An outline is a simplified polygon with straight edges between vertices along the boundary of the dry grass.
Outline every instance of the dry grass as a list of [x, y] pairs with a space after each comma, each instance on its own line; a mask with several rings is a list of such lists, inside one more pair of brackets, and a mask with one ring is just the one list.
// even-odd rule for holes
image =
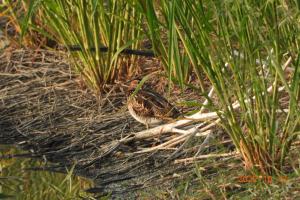
[[[44, 169], [55, 171], [65, 171], [65, 167], [70, 167], [76, 163], [75, 174], [89, 178], [95, 181], [96, 187], [89, 190], [96, 193], [118, 195], [129, 194], [133, 195], [132, 191], [157, 185], [167, 187], [175, 180], [182, 180], [195, 173], [195, 162], [184, 162], [184, 159], [191, 159], [201, 146], [202, 138], [192, 137], [179, 143], [175, 147], [162, 149], [152, 152], [136, 154], [138, 151], [161, 144], [177, 136], [173, 134], [167, 134], [152, 138], [122, 144], [118, 142], [122, 139], [128, 137], [133, 133], [143, 130], [144, 126], [136, 122], [130, 117], [124, 104], [126, 100], [120, 89], [116, 86], [107, 86], [111, 91], [101, 96], [96, 96], [90, 91], [82, 87], [80, 79], [71, 73], [68, 63], [68, 59], [64, 52], [16, 50], [12, 52], [5, 52], [0, 58], [0, 142], [8, 144], [16, 144], [20, 147], [30, 151], [25, 157], [35, 157], [46, 160]], [[231, 151], [233, 147], [232, 143], [224, 133], [220, 130], [215, 132], [215, 139], [205, 146], [203, 154], [211, 154], [215, 157], [205, 156], [197, 163], [202, 168], [196, 169], [208, 176], [214, 176], [218, 168], [238, 169], [242, 167], [239, 156], [224, 153]], [[179, 96], [175, 101], [182, 101], [185, 99]], [[186, 98], [191, 98], [191, 91]]]

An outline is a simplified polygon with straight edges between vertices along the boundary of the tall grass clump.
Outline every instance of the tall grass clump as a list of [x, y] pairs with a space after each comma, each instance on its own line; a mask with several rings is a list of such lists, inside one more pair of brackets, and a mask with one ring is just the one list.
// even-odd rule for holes
[[139, 11], [144, 14], [144, 17], [147, 25], [147, 29], [146, 33], [151, 41], [153, 45], [153, 49], [155, 53], [161, 60], [163, 64], [165, 72], [168, 76], [169, 80], [173, 80], [177, 82], [183, 88], [184, 84], [187, 83], [191, 70], [189, 66], [189, 60], [188, 56], [185, 51], [180, 51], [182, 43], [181, 44], [176, 31], [177, 26], [175, 22], [176, 14], [176, 4], [171, 1], [148, 1], [140, 0], [137, 6]]
[[[39, 23], [41, 20], [37, 20], [28, 27], [28, 23], [23, 23], [29, 20], [26, 19], [27, 13], [31, 13], [35, 5], [30, 6], [29, 1], [15, 0], [17, 1], [8, 0], [4, 0], [0, 5], [0, 18], [2, 18], [2, 23], [6, 21], [5, 30], [5, 34], [10, 40], [14, 46], [20, 45], [20, 38], [22, 38], [22, 44], [27, 47], [37, 47], [45, 45], [48, 42], [47, 37], [48, 36]], [[39, 19], [38, 15], [36, 15], [36, 19]], [[39, 32], [42, 33], [44, 34], [39, 34]], [[39, 24], [40, 26], [36, 26]]]
[[[209, 99], [210, 105], [219, 115], [222, 125], [230, 135], [237, 149], [241, 152], [246, 168], [264, 174], [272, 174], [282, 171], [284, 164], [292, 143], [300, 132], [300, 110], [299, 106], [300, 80], [299, 64], [300, 60], [299, 47], [300, 42], [299, 5], [297, 1], [285, 1], [275, 0], [262, 2], [257, 0], [209, 1], [175, 0], [161, 0], [159, 6], [150, 0], [139, 0], [139, 6], [143, 9], [149, 30], [149, 35], [157, 52], [161, 52], [162, 59], [169, 67], [168, 72], [187, 71], [190, 66], [200, 79], [201, 73], [205, 74], [216, 92], [217, 100]], [[159, 30], [164, 28], [168, 31], [168, 44], [163, 44]], [[178, 44], [182, 44], [183, 52], [178, 51]], [[181, 61], [188, 56], [188, 61]], [[285, 68], [290, 69], [288, 74]]]
[[88, 85], [93, 89], [103, 89], [103, 85], [112, 83], [121, 76], [132, 73], [134, 58], [126, 59], [120, 56], [120, 52], [126, 48], [138, 49], [139, 43], [142, 36], [140, 27], [141, 19], [141, 14], [135, 10], [134, 2], [123, 0], [101, 0], [97, 1], [79, 0], [46, 0], [40, 1], [30, 1], [30, 8], [36, 7], [28, 18], [27, 22], [29, 25], [33, 18], [35, 13], [41, 13], [43, 22], [47, 27], [47, 33], [54, 37], [58, 42], [72, 50], [73, 45], [77, 45], [80, 51], [70, 51], [75, 61], [75, 65], [76, 71], [82, 74]]

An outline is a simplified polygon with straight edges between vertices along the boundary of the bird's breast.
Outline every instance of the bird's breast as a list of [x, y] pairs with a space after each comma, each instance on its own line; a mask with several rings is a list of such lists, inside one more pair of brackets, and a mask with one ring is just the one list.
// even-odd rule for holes
[[147, 116], [142, 116], [142, 114], [138, 113], [134, 110], [132, 106], [128, 105], [128, 109], [133, 118], [140, 122], [141, 123], [150, 125], [155, 124], [161, 123], [162, 121], [161, 119], [153, 117], [148, 116], [146, 117]]

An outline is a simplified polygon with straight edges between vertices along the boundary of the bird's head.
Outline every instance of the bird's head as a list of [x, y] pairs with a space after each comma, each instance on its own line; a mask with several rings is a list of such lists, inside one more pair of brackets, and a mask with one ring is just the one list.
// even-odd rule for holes
[[[141, 80], [142, 79], [136, 79], [138, 78], [134, 79], [128, 81], [124, 83], [120, 83], [120, 87], [122, 91], [127, 95], [125, 96], [129, 96], [134, 93], [134, 92], [138, 86]], [[141, 88], [144, 88], [144, 86], [141, 86]]]
[[[141, 81], [140, 79], [135, 79], [131, 81], [130, 82], [130, 83], [127, 90], [127, 94], [128, 96], [133, 94], [136, 90], [137, 88], [139, 89], [137, 90], [144, 88], [144, 83], [143, 85], [139, 85]], [[141, 87], [139, 88], [137, 87]]]
[[140, 81], [141, 80], [136, 79], [134, 80], [132, 80], [129, 85], [128, 88], [129, 91], [133, 90], [134, 91], [138, 85]]

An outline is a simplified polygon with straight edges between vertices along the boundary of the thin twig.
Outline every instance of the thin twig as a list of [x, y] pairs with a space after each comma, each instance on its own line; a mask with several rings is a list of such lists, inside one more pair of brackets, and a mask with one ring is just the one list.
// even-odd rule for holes
[[196, 157], [192, 157], [183, 159], [179, 159], [174, 161], [175, 164], [184, 163], [189, 163], [194, 162], [198, 160], [209, 158], [217, 158], [226, 157], [237, 156], [241, 154], [239, 153], [234, 151], [234, 152], [227, 153], [213, 154], [201, 155]]

